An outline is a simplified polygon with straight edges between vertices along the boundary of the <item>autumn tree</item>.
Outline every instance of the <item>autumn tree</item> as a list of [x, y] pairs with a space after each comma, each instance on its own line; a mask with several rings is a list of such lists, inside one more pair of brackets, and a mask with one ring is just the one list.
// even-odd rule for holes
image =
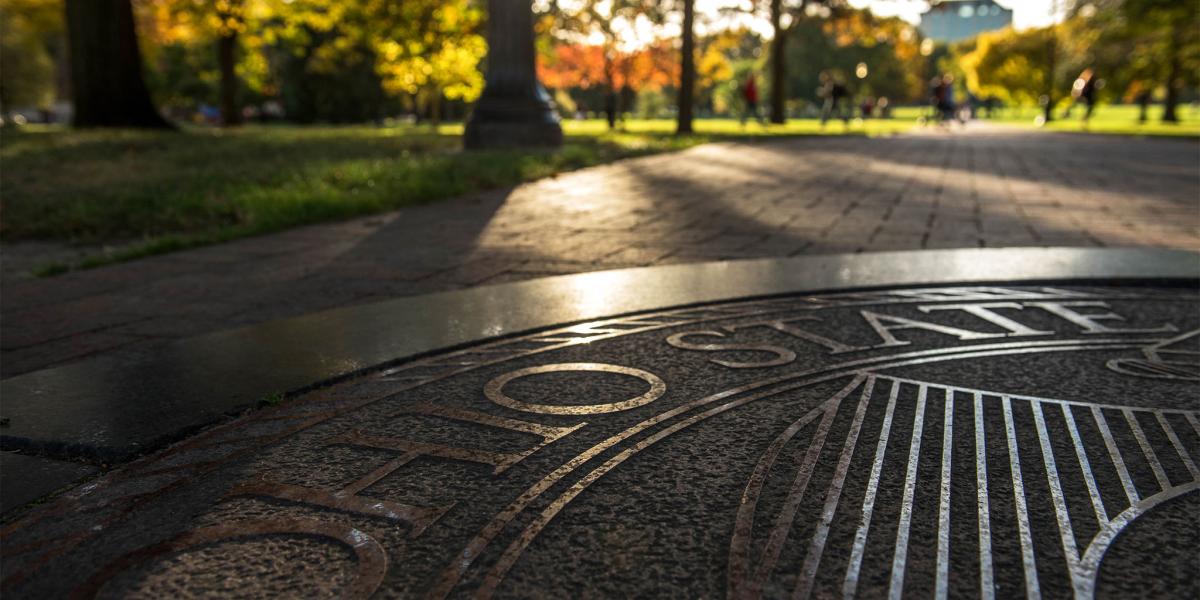
[[[605, 48], [599, 45], [573, 44], [559, 43], [542, 53], [537, 65], [538, 78], [547, 88], [563, 91], [570, 90], [589, 91], [597, 88], [605, 95], [610, 85], [606, 68]], [[659, 39], [635, 50], [618, 55], [613, 61], [611, 69], [612, 80], [611, 87], [615, 89], [628, 88], [633, 91], [658, 90], [675, 84], [677, 67], [677, 51], [670, 40]]]
[[486, 53], [486, 42], [483, 35], [483, 13], [476, 3], [466, 0], [408, 0], [399, 3], [382, 0], [368, 0], [363, 9], [367, 18], [366, 39], [376, 54], [377, 71], [382, 78], [385, 91], [395, 94], [425, 95], [434, 123], [440, 119], [442, 98], [459, 99], [469, 103], [478, 98], [483, 88], [483, 78], [478, 65]]
[[706, 36], [699, 40], [696, 64], [696, 75], [697, 105], [716, 110], [716, 92], [720, 86], [731, 82], [734, 78], [734, 61], [743, 39], [748, 35], [754, 35], [744, 30], [731, 30], [727, 29]]
[[[141, 2], [139, 8], [144, 16], [143, 22], [149, 22], [154, 28], [158, 42], [166, 44], [198, 44], [209, 45], [215, 53], [218, 72], [218, 104], [223, 126], [235, 126], [242, 122], [241, 107], [238, 100], [240, 86], [237, 71], [240, 36], [247, 28], [247, 15], [254, 11], [259, 17], [276, 16], [267, 2], [252, 0], [214, 0], [210, 2], [196, 2], [192, 0], [157, 0], [152, 2]], [[265, 18], [262, 22], [253, 25], [266, 26]]]
[[61, 53], [62, 20], [63, 14], [61, 4], [55, 0], [1, 0], [0, 5], [0, 112], [7, 114], [15, 108], [28, 107], [47, 108], [55, 99], [55, 53]]
[[920, 54], [920, 39], [915, 27], [897, 17], [879, 17], [869, 10], [848, 8], [836, 11], [822, 23], [822, 30], [828, 42], [833, 42], [829, 49], [834, 56], [825, 60], [833, 66], [848, 73], [856, 71], [859, 64], [868, 67], [862, 75], [858, 86], [861, 93], [876, 96], [886, 96], [894, 100], [912, 100], [922, 97], [925, 86], [922, 70], [923, 58]]
[[571, 43], [582, 43], [596, 35], [601, 40], [605, 107], [610, 129], [615, 128], [617, 114], [622, 111], [618, 104], [618, 68], [623, 65], [622, 58], [632, 53], [647, 41], [637, 38], [639, 23], [656, 24], [662, 22], [664, 17], [663, 6], [654, 0], [582, 0], [572, 7], [560, 7], [556, 14], [559, 21], [555, 30], [560, 42]]
[[786, 122], [786, 106], [787, 102], [786, 83], [788, 75], [787, 58], [788, 41], [794, 28], [812, 14], [829, 14], [831, 10], [842, 6], [842, 0], [752, 0], [750, 9], [752, 13], [761, 15], [765, 13], [772, 32], [769, 49], [769, 119], [771, 123], [782, 124]]
[[170, 124], [159, 114], [151, 99], [142, 74], [143, 68], [130, 0], [65, 0], [65, 19], [69, 50], [71, 94], [74, 107], [74, 124], [78, 127], [114, 127], [171, 128]]
[[1098, 0], [1090, 3], [1075, 2], [1071, 10], [1077, 17], [1088, 21], [1089, 25], [1100, 32], [1100, 41], [1124, 50], [1116, 60], [1102, 66], [1111, 73], [1130, 75], [1130, 71], [1137, 71], [1131, 78], [1144, 86], [1143, 79], [1154, 80], [1164, 91], [1163, 112], [1162, 121], [1167, 122], [1178, 122], [1178, 106], [1185, 86], [1200, 84], [1200, 4], [1193, 1], [1157, 0]]
[[1010, 104], [1021, 105], [1036, 104], [1046, 90], [1059, 85], [1045, 58], [1050, 36], [1056, 35], [1052, 27], [1019, 31], [1009, 28], [994, 32], [984, 33], [978, 36], [975, 49], [962, 57], [961, 64], [966, 75], [968, 88], [981, 96], [994, 96]]
[[284, 39], [310, 43], [313, 55], [307, 66], [319, 72], [335, 71], [343, 64], [364, 58], [371, 60], [385, 93], [410, 98], [416, 109], [422, 103], [435, 124], [440, 118], [443, 98], [473, 102], [483, 90], [483, 79], [478, 65], [487, 51], [483, 34], [483, 12], [476, 2], [469, 0], [363, 0], [359, 2], [332, 3], [322, 0], [290, 0], [286, 9], [292, 13], [289, 27], [279, 34]]

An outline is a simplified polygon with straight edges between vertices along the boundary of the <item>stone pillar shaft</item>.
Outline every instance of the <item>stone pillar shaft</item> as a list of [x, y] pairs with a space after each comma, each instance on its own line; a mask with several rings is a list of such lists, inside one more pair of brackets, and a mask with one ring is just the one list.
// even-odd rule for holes
[[484, 91], [475, 106], [466, 126], [463, 143], [469, 148], [528, 146], [557, 146], [562, 144], [562, 130], [551, 100], [536, 78], [536, 71], [531, 0], [488, 0], [488, 49]]

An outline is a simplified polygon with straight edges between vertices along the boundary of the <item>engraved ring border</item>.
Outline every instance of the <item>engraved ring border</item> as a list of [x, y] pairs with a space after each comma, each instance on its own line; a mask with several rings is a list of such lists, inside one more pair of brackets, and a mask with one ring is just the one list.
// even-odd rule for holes
[[[222, 436], [253, 423], [285, 421], [296, 423], [282, 431], [256, 438], [257, 443], [215, 461], [154, 468], [154, 459], [162, 460], [163, 454], [145, 458], [130, 465], [127, 471], [110, 475], [108, 479], [115, 482], [133, 480], [173, 473], [187, 473], [191, 475], [167, 483], [151, 492], [131, 495], [124, 509], [104, 520], [109, 526], [136, 509], [186, 482], [244, 456], [251, 451], [307, 429], [339, 414], [343, 414], [392, 396], [396, 393], [486, 365], [557, 349], [581, 342], [641, 333], [690, 323], [736, 318], [758, 313], [789, 310], [782, 307], [783, 299], [761, 299], [728, 303], [716, 303], [712, 306], [676, 308], [596, 321], [523, 336], [517, 340], [546, 344], [542, 347], [521, 349], [499, 359], [458, 363], [455, 368], [445, 362], [461, 356], [483, 352], [496, 352], [495, 348], [511, 345], [514, 340], [502, 340], [389, 369], [368, 379], [399, 381], [401, 389], [382, 394], [375, 394], [334, 411], [320, 403], [308, 410], [290, 411], [263, 411], [201, 434], [170, 451], [169, 455], [219, 444]], [[962, 286], [941, 286], [913, 289], [824, 294], [823, 301], [810, 307], [817, 309], [866, 304], [903, 304], [936, 298], [922, 297], [922, 292], [942, 292], [948, 289], [994, 290], [988, 286], [967, 284]], [[83, 488], [82, 493], [72, 493], [21, 520], [0, 527], [0, 533], [11, 533], [22, 525], [58, 516], [77, 508], [83, 498], [89, 495], [96, 483]], [[27, 578], [47, 562], [92, 536], [83, 533], [40, 556], [32, 564], [16, 573], [6, 574], [3, 584], [6, 588]], [[396, 378], [394, 373], [421, 366], [443, 366], [447, 370], [426, 376]], [[1147, 298], [1139, 293], [1105, 293], [1109, 299], [1187, 300], [1191, 297]], [[609, 322], [638, 326], [630, 329], [605, 327]], [[1022, 296], [1039, 296], [1047, 290], [1025, 292]], [[678, 321], [663, 321], [664, 316], [684, 317]], [[9, 547], [3, 555], [17, 554], [18, 549]], [[797, 294], [786, 299], [812, 297], [806, 294]], [[571, 337], [556, 337], [565, 334], [576, 334]], [[958, 299], [941, 297], [935, 300]], [[33, 547], [21, 547], [26, 552]]]

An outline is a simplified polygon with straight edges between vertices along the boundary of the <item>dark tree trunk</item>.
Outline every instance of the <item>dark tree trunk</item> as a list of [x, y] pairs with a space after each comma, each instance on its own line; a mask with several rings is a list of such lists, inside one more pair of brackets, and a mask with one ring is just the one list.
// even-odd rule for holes
[[684, 0], [683, 7], [681, 72], [678, 96], [677, 134], [689, 134], [693, 132], [693, 107], [694, 101], [695, 67], [694, 55], [695, 51], [694, 22], [694, 0]]
[[218, 37], [218, 60], [220, 76], [219, 92], [220, 96], [220, 109], [223, 126], [236, 126], [242, 123], [241, 111], [237, 101], [238, 91], [238, 82], [235, 70], [236, 61], [237, 33], [233, 32]]
[[435, 85], [431, 91], [430, 108], [432, 128], [435, 134], [440, 126], [442, 116], [442, 91]]
[[606, 89], [605, 98], [605, 114], [609, 130], [615, 130], [616, 126], [616, 122], [617, 100], [615, 91], [610, 83]]
[[1177, 113], [1177, 108], [1180, 98], [1181, 79], [1183, 74], [1180, 55], [1179, 32], [1173, 30], [1168, 43], [1168, 70], [1162, 122], [1167, 123], [1177, 123], [1179, 119]]
[[130, 0], [65, 0], [66, 29], [68, 37], [71, 93], [74, 106], [74, 125], [78, 127], [118, 127], [171, 128], [170, 124], [159, 114], [152, 101], [142, 76], [142, 66]]
[[784, 124], [786, 120], [786, 79], [785, 54], [787, 31], [781, 24], [782, 12], [782, 0], [772, 0], [770, 8], [770, 21], [774, 36], [770, 46], [770, 89], [770, 123]]
[[1049, 31], [1047, 72], [1047, 79], [1045, 95], [1045, 105], [1043, 108], [1043, 123], [1050, 123], [1053, 119], [1054, 95], [1055, 71], [1056, 71], [1057, 37], [1055, 25], [1051, 25]]
[[605, 53], [604, 73], [606, 78], [605, 97], [605, 112], [609, 130], [614, 130], [616, 126], [617, 98], [617, 93], [614, 81], [615, 79], [615, 66], [611, 57], [613, 51], [606, 46]]

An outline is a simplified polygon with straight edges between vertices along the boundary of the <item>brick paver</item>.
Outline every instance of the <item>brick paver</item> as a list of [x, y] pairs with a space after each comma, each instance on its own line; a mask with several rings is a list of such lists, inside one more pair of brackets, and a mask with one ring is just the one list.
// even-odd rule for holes
[[927, 132], [890, 138], [801, 138], [749, 144], [720, 143], [588, 169], [510, 189], [468, 196], [379, 216], [308, 228], [45, 279], [18, 279], [6, 273], [1, 299], [0, 375], [7, 377], [103, 353], [138, 354], [174, 339], [329, 308], [401, 296], [591, 270], [715, 260], [931, 248], [1027, 246], [1156, 246], [1200, 250], [1200, 144], [1190, 141], [1050, 134], [978, 127], [953, 133]]

